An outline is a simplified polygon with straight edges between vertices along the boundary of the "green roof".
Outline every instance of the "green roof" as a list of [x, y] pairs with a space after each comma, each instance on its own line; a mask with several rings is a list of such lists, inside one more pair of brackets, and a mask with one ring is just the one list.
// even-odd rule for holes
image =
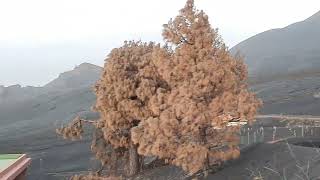
[[16, 162], [19, 157], [21, 157], [21, 154], [3, 154], [1, 155], [0, 153], [0, 172], [9, 167], [15, 162]]

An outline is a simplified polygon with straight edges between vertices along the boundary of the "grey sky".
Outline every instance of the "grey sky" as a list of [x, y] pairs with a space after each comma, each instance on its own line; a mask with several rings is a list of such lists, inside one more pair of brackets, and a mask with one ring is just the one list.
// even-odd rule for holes
[[[102, 65], [105, 57], [112, 48], [120, 45], [125, 39], [136, 39], [160, 41], [162, 25], [177, 14], [179, 9], [183, 7], [185, 0], [112, 0], [56, 0], [52, 1], [46, 0], [0, 0], [0, 85], [8, 85], [17, 84], [38, 86], [44, 84], [57, 77], [59, 73], [72, 69], [75, 65], [85, 62]], [[197, 9], [202, 9], [209, 15], [212, 27], [218, 27], [226, 43], [230, 47], [253, 35], [269, 29], [283, 27], [292, 23], [303, 20], [320, 10], [320, 0], [241, 0], [196, 0]]]

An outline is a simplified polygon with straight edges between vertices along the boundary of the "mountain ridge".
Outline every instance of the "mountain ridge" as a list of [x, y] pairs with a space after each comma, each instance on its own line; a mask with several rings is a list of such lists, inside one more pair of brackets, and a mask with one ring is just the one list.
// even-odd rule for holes
[[319, 11], [315, 13], [315, 14], [305, 20], [315, 20], [320, 21], [320, 9]]
[[19, 101], [23, 101], [45, 94], [54, 94], [60, 92], [62, 93], [76, 89], [92, 87], [99, 78], [103, 68], [93, 64], [87, 63], [83, 63], [75, 67], [73, 70], [72, 70], [61, 73], [57, 78], [51, 81], [45, 85], [40, 87], [29, 86], [23, 87], [18, 84], [10, 86], [6, 86], [0, 85], [0, 104], [11, 102]]
[[320, 38], [319, 34], [320, 30], [320, 11], [310, 17], [302, 21], [291, 24], [283, 28], [273, 29], [268, 30], [251, 37], [241, 42], [229, 50], [233, 53], [240, 51], [245, 57], [245, 61], [248, 66], [250, 79], [256, 79], [279, 76], [295, 73], [296, 74], [300, 72], [320, 70], [320, 48], [319, 46]]
[[88, 86], [92, 86], [94, 82], [96, 82], [102, 71], [102, 67], [93, 64], [87, 63], [86, 62], [77, 66], [72, 70], [61, 73], [57, 78], [44, 85], [44, 88], [59, 89], [63, 88], [64, 89], [72, 89], [72, 88], [81, 86], [84, 87]]

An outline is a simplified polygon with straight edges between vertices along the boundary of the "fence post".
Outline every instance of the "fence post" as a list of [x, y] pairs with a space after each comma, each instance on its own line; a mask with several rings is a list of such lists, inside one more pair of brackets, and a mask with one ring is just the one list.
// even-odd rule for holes
[[304, 126], [302, 124], [302, 134], [301, 132], [303, 138], [304, 136]]
[[245, 144], [243, 142], [243, 138], [242, 134], [243, 128], [241, 128], [240, 131], [239, 135], [240, 133], [240, 144]]
[[254, 143], [256, 143], [256, 132], [254, 132]]
[[273, 142], [275, 139], [276, 133], [276, 129], [277, 129], [274, 125], [273, 130]]
[[247, 135], [248, 135], [247, 139], [248, 137], [247, 141], [248, 139], [247, 143], [249, 146], [250, 142], [250, 129], [248, 127], [247, 131], [248, 129]]
[[40, 157], [39, 162], [39, 179], [41, 180], [42, 178], [43, 173], [42, 170], [43, 162], [42, 157]]
[[262, 139], [261, 142], [265, 141], [264, 140], [264, 127], [261, 127], [261, 135]]

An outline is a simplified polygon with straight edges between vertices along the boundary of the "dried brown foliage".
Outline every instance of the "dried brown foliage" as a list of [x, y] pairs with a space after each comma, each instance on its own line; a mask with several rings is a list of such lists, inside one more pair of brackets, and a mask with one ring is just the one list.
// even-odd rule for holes
[[[181, 167], [186, 171], [192, 174], [208, 167], [239, 156], [238, 141], [238, 134], [239, 126], [228, 126], [228, 122], [241, 121], [252, 121], [261, 102], [247, 88], [247, 74], [246, 67], [241, 58], [231, 56], [218, 34], [217, 30], [211, 28], [207, 15], [203, 12], [195, 9], [193, 0], [188, 0], [185, 6], [177, 17], [164, 26], [163, 35], [167, 45], [163, 46], [153, 43], [146, 43], [130, 41], [125, 43], [122, 47], [113, 49], [106, 60], [103, 73], [95, 88], [95, 92], [97, 96], [97, 102], [94, 109], [100, 113], [101, 118], [96, 124], [103, 145], [96, 152], [98, 159], [102, 160], [103, 164], [112, 158], [112, 152], [125, 155], [131, 147], [137, 147], [139, 155], [146, 156], [155, 156], [167, 162]], [[107, 146], [114, 150], [106, 152]]]
[[152, 115], [142, 119], [138, 126], [132, 129], [132, 140], [139, 145], [139, 153], [145, 155], [154, 155], [164, 159], [173, 164], [180, 166], [189, 173], [194, 173], [204, 168], [208, 163], [213, 164], [239, 156], [237, 132], [239, 127], [231, 127], [227, 126], [230, 121], [241, 120], [253, 120], [256, 110], [260, 103], [248, 90], [246, 81], [247, 75], [246, 67], [241, 59], [232, 57], [219, 37], [216, 30], [211, 28], [207, 16], [201, 11], [195, 10], [193, 1], [189, 0], [178, 16], [164, 27], [163, 36], [165, 40], [173, 45], [172, 52], [160, 47], [154, 47], [152, 63], [157, 67], [156, 75], [166, 83], [166, 88], [156, 89], [148, 102]]
[[62, 135], [64, 139], [70, 139], [74, 140], [83, 138], [82, 137], [83, 129], [83, 123], [79, 117], [76, 117], [72, 122], [65, 127], [61, 127], [60, 129], [56, 129], [56, 133]]

